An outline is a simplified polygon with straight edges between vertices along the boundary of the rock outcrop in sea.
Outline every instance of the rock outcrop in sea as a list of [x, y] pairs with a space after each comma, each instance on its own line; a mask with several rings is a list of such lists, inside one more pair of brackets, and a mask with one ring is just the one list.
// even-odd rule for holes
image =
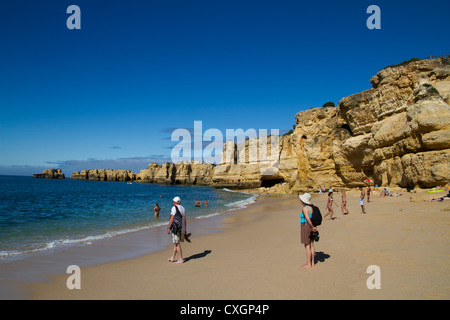
[[65, 179], [65, 176], [61, 169], [46, 169], [42, 172], [44, 173], [37, 173], [33, 174], [33, 178], [55, 179]]

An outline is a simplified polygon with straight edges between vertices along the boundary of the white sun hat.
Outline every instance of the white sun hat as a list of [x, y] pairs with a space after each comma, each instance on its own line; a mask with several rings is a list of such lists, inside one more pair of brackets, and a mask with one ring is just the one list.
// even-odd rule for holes
[[308, 193], [304, 193], [303, 195], [299, 195], [300, 200], [304, 203], [307, 204], [312, 204], [310, 200], [311, 199], [311, 195]]

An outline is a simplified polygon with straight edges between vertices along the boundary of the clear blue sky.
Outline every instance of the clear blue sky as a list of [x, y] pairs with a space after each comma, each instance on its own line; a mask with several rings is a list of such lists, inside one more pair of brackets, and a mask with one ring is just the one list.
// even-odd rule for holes
[[[62, 168], [68, 177], [76, 170], [91, 168], [120, 168], [138, 171], [145, 168], [150, 161], [162, 162], [170, 158], [171, 149], [176, 143], [170, 141], [171, 132], [176, 128], [193, 128], [195, 119], [203, 121], [203, 129], [278, 129], [283, 133], [292, 128], [296, 113], [332, 101], [337, 104], [341, 98], [371, 88], [370, 77], [387, 65], [395, 64], [411, 58], [450, 53], [449, 1], [378, 1], [220, 0], [130, 0], [124, 1], [46, 0], [36, 1], [2, 0], [0, 4], [0, 174], [31, 174], [51, 167]], [[370, 30], [366, 27], [367, 7], [374, 4], [381, 8], [381, 30]], [[81, 8], [81, 30], [68, 30], [66, 8], [73, 3]]]

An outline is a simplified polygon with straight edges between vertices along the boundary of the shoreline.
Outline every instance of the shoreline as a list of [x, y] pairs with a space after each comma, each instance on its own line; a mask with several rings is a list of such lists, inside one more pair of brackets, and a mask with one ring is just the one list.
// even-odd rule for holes
[[[67, 266], [74, 264], [84, 268], [124, 260], [131, 259], [163, 250], [172, 244], [170, 237], [166, 231], [168, 221], [159, 225], [93, 241], [85, 244], [80, 243], [70, 246], [51, 249], [29, 253], [24, 256], [0, 263], [0, 299], [28, 299], [30, 295], [28, 288], [35, 283], [46, 281], [54, 274], [65, 273]], [[248, 199], [244, 200], [244, 207], [238, 207], [232, 208], [206, 216], [188, 218], [188, 229], [194, 236], [199, 236], [223, 231], [227, 226], [224, 221], [228, 214], [245, 209], [256, 202], [261, 195], [253, 194], [255, 197], [247, 204]]]
[[[301, 299], [446, 299], [450, 298], [449, 256], [450, 238], [448, 234], [450, 202], [414, 202], [409, 193], [401, 197], [387, 198], [374, 197], [366, 207], [367, 215], [360, 215], [357, 192], [347, 192], [349, 215], [342, 216], [339, 209], [334, 205], [335, 221], [325, 220], [319, 228], [321, 239], [316, 245], [316, 266], [312, 269], [299, 269], [305, 261], [304, 247], [300, 244], [298, 220], [300, 206], [296, 195], [276, 196], [260, 196], [256, 202], [244, 209], [233, 211], [223, 217], [223, 231], [191, 237], [191, 244], [185, 242], [181, 245], [186, 262], [178, 266], [167, 261], [171, 253], [171, 244], [159, 251], [141, 256], [82, 268], [81, 290], [68, 290], [65, 285], [68, 275], [63, 272], [53, 274], [48, 281], [27, 284], [27, 290], [31, 291], [30, 299], [160, 299], [179, 300], [252, 299], [256, 300]], [[367, 268], [372, 265], [380, 266], [381, 273], [381, 290], [369, 290], [366, 285], [368, 277]], [[325, 215], [326, 195], [313, 194], [313, 201]], [[336, 196], [336, 203], [340, 205], [340, 197]], [[426, 219], [426, 215], [432, 215], [431, 219]]]

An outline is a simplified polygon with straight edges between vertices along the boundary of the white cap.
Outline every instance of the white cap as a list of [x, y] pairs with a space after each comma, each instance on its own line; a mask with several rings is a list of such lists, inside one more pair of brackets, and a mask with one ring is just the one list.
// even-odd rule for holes
[[180, 203], [181, 203], [181, 201], [180, 197], [176, 196], [177, 197], [173, 198], [173, 202]]

